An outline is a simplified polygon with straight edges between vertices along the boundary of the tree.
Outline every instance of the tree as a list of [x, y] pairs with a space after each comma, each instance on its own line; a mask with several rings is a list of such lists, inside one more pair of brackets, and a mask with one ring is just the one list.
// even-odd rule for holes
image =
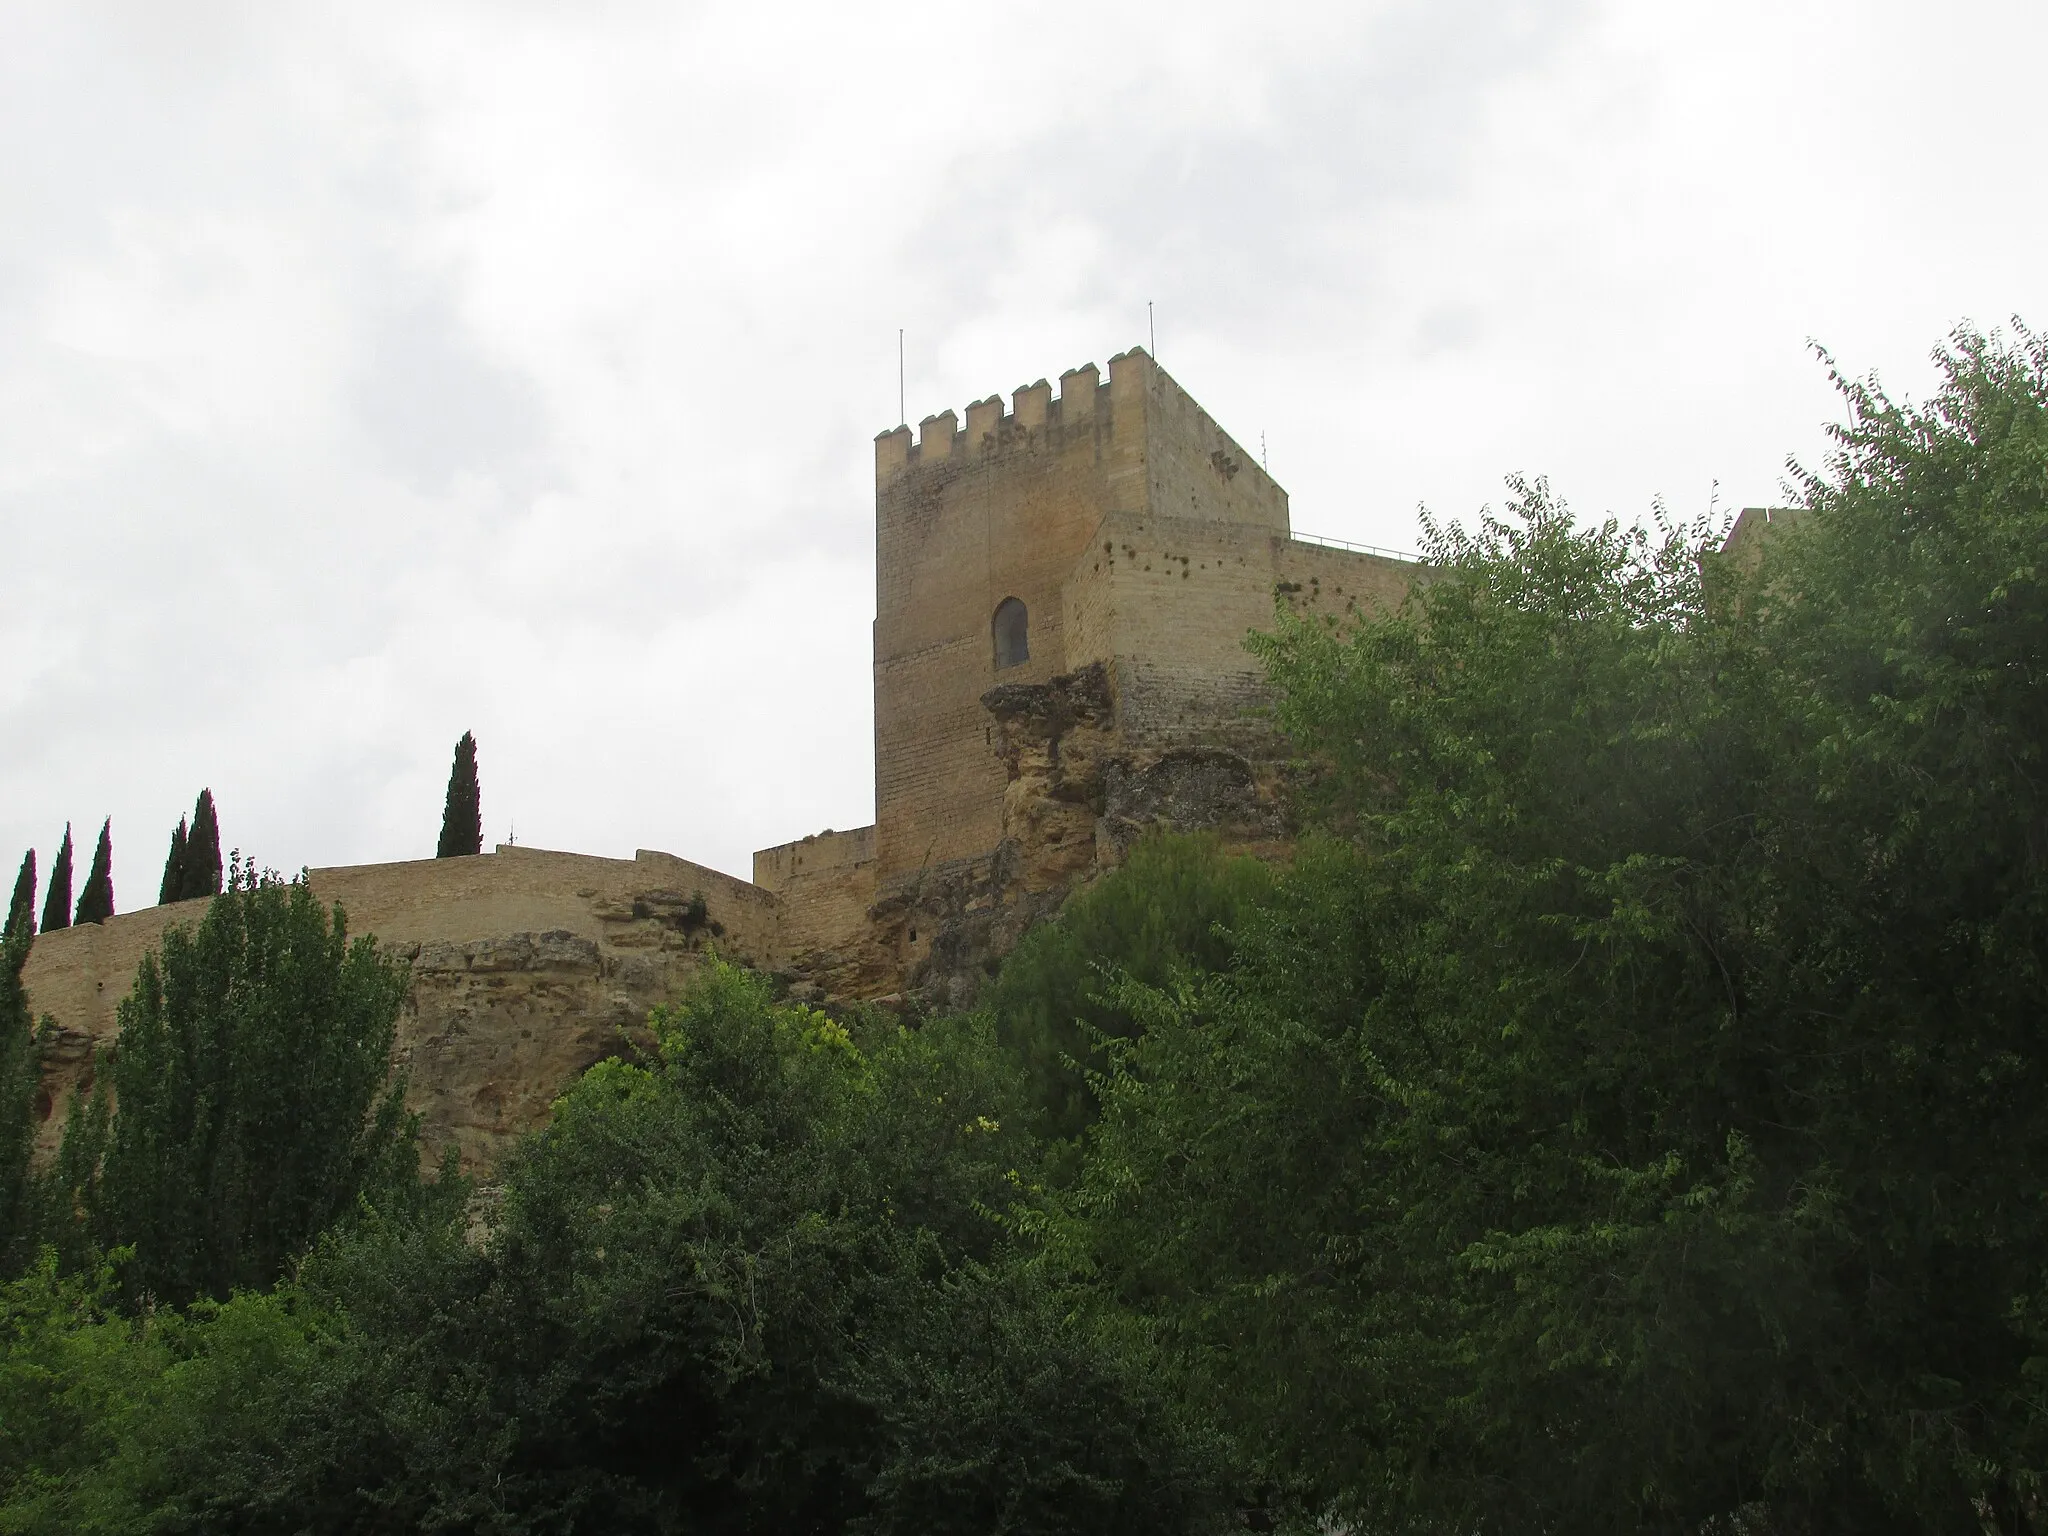
[[70, 825], [67, 823], [57, 856], [53, 864], [40, 922], [40, 931], [48, 932], [69, 927], [71, 914], [73, 848]]
[[1160, 1389], [1141, 1340], [1102, 1328], [1009, 1235], [1028, 1186], [1032, 1146], [1017, 1124], [1020, 1082], [984, 1017], [934, 1020], [915, 1032], [858, 1010], [842, 1020], [777, 1001], [770, 981], [714, 962], [676, 1004], [656, 1011], [647, 1059], [598, 1063], [561, 1098], [547, 1127], [522, 1143], [480, 1214], [455, 1181], [398, 1213], [387, 1203], [328, 1233], [278, 1290], [132, 1323], [49, 1272], [0, 1293], [1, 1527], [8, 1529], [440, 1530], [775, 1533], [1190, 1533], [1224, 1528], [1226, 1462]]
[[1242, 921], [1228, 969], [1172, 987], [1125, 986], [1116, 998], [1144, 1027], [1111, 1063], [1082, 1190], [1063, 1207], [1062, 1247], [1169, 1344], [1187, 1398], [1211, 1401], [1302, 1503], [1368, 1530], [1946, 1532], [2035, 1530], [2048, 1455], [2048, 1207], [2015, 1194], [2048, 1180], [2047, 706], [2037, 679], [2047, 647], [2048, 341], [1997, 342], [1965, 330], [1939, 355], [1943, 386], [1917, 409], [1852, 382], [1836, 450], [1754, 576], [1726, 567], [1710, 529], [1585, 529], [1537, 482], [1474, 535], [1431, 527], [1432, 575], [1406, 611], [1365, 617], [1349, 634], [1287, 621], [1262, 649], [1321, 826], [1269, 903]]
[[436, 857], [446, 857], [479, 854], [482, 846], [480, 795], [476, 761], [476, 744], [472, 733], [466, 731], [457, 743], [446, 796], [443, 820]]
[[10, 938], [20, 935], [31, 935], [35, 932], [34, 915], [34, 901], [37, 879], [35, 853], [32, 847], [25, 852], [13, 890], [4, 927], [0, 929], [0, 939]]
[[133, 1292], [176, 1302], [269, 1285], [317, 1235], [365, 1196], [403, 1187], [417, 1175], [416, 1127], [390, 1066], [396, 1021], [408, 988], [407, 970], [365, 937], [349, 942], [342, 910], [325, 914], [303, 882], [284, 883], [243, 869], [192, 931], [173, 926], [139, 967], [133, 990], [118, 1006], [119, 1048], [99, 1076], [113, 1091], [102, 1156], [78, 1157], [79, 1200], [102, 1247], [134, 1246], [124, 1280]]
[[33, 1257], [38, 1231], [38, 1191], [31, 1161], [36, 1121], [34, 1110], [41, 1077], [42, 1037], [33, 1026], [21, 976], [33, 935], [16, 929], [0, 939], [0, 1281], [20, 1273]]
[[194, 899], [219, 895], [223, 889], [223, 862], [221, 841], [214, 798], [209, 788], [202, 788], [197, 798], [190, 824], [185, 856], [185, 876], [181, 899]]
[[80, 896], [75, 917], [75, 923], [102, 923], [114, 914], [115, 906], [111, 870], [111, 854], [110, 817], [103, 824], [85, 886]]
[[182, 815], [173, 832], [160, 885], [159, 905], [172, 904], [185, 898], [186, 861], [188, 834], [186, 819]]
[[223, 866], [216, 810], [210, 789], [201, 789], [189, 825], [183, 817], [173, 833], [160, 890], [159, 904], [210, 897], [221, 893]]
[[1077, 1136], [1093, 1118], [1094, 1102], [1087, 1075], [1105, 1065], [1107, 1042], [1134, 1034], [1137, 1025], [1114, 999], [1119, 978], [1164, 985], [1180, 970], [1220, 970], [1228, 961], [1231, 933], [1246, 910], [1271, 892], [1271, 871], [1255, 858], [1225, 856], [1212, 835], [1152, 835], [1135, 845], [1123, 866], [1068, 900], [1056, 919], [1031, 930], [1005, 961], [985, 1000], [1003, 1044], [1015, 1052], [1028, 1075], [1042, 1133], [1056, 1137]]

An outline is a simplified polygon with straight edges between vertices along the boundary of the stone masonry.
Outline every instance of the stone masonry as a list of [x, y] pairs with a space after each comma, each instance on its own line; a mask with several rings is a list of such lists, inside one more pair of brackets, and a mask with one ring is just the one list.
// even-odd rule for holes
[[[628, 1046], [651, 1005], [674, 993], [713, 950], [784, 975], [795, 995], [822, 1002], [872, 1001], [911, 1010], [967, 1005], [1017, 938], [1153, 828], [1212, 829], [1231, 846], [1276, 856], [1289, 846], [1282, 752], [1262, 714], [1267, 693], [1245, 637], [1270, 624], [1278, 603], [1327, 617], [1402, 601], [1418, 569], [1411, 561], [1293, 538], [1286, 492], [1140, 349], [1076, 371], [968, 405], [876, 438], [875, 824], [816, 834], [755, 854], [752, 883], [648, 850], [627, 861], [508, 847], [478, 857], [310, 871], [314, 892], [411, 960], [414, 983], [398, 1053], [433, 1156], [452, 1143], [471, 1167], [488, 1167], [586, 1065]], [[170, 924], [198, 920], [200, 902], [144, 910], [37, 938], [25, 975], [33, 1006], [58, 1026], [43, 1093], [45, 1150], [55, 1142], [64, 1098], [115, 1035], [115, 1009], [142, 955]]]

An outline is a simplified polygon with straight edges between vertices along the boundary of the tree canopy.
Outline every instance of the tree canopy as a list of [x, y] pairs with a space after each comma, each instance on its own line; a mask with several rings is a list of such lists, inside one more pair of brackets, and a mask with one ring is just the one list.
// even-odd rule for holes
[[182, 817], [174, 830], [160, 885], [159, 905], [217, 895], [223, 890], [223, 864], [217, 815], [210, 788], [200, 790], [190, 822]]
[[[1961, 333], [1939, 355], [1943, 387], [1919, 406], [1843, 378], [1849, 419], [1754, 562], [1723, 557], [1718, 527], [1584, 525], [1538, 480], [1474, 529], [1428, 527], [1429, 570], [1406, 607], [1332, 623], [1287, 617], [1260, 641], [1309, 831], [1284, 869], [1243, 866], [1206, 839], [1158, 838], [1014, 953], [978, 1013], [922, 1021], [790, 1003], [777, 981], [719, 961], [569, 1089], [485, 1189], [370, 1174], [410, 1151], [383, 1068], [391, 975], [295, 889], [238, 885], [142, 971], [100, 1093], [76, 1107], [39, 1219], [96, 1224], [0, 1289], [0, 1531], [1005, 1532], [1764, 1536], [2048, 1530], [2048, 1035], [2048, 584], [2048, 342]], [[25, 1005], [0, 982], [0, 1029], [27, 1040]], [[325, 1007], [352, 964], [374, 1006]], [[255, 1241], [257, 1210], [290, 1240]]]
[[1807, 508], [1745, 573], [1717, 557], [1718, 530], [1581, 528], [1539, 481], [1475, 533], [1430, 529], [1435, 575], [1404, 612], [1366, 618], [1348, 633], [1290, 620], [1261, 645], [1325, 828], [1265, 911], [1240, 924], [1233, 966], [1180, 989], [1128, 985], [1118, 999], [1146, 1028], [1118, 1060], [1067, 1239], [1096, 1275], [1175, 1339], [1187, 1392], [1216, 1401], [1265, 1466], [1304, 1501], [1376, 1530], [2011, 1530], [2032, 1519], [2044, 1461], [2040, 1300], [2048, 1273], [2048, 1212], [2033, 1192], [2048, 1161], [2048, 888], [2041, 765], [2048, 594], [2036, 570], [2048, 527], [2048, 346], [1962, 334], [1940, 355], [1945, 385], [1924, 407], [1842, 380], [1850, 411], [1828, 464], [1803, 478]]
[[167, 905], [184, 899], [184, 893], [188, 831], [186, 820], [182, 815], [173, 831], [160, 883], [158, 905]]
[[99, 1105], [75, 1115], [65, 1137], [77, 1204], [101, 1250], [133, 1249], [122, 1278], [132, 1292], [178, 1302], [269, 1285], [318, 1236], [366, 1195], [407, 1184], [416, 1171], [415, 1129], [390, 1069], [396, 1022], [408, 985], [406, 968], [365, 937], [349, 941], [342, 911], [324, 912], [303, 882], [282, 882], [243, 867], [193, 930], [173, 926], [141, 963], [132, 992], [120, 1002], [118, 1048], [98, 1076]]
[[74, 921], [78, 923], [102, 923], [114, 914], [115, 904], [111, 870], [111, 823], [109, 818], [103, 825], [84, 887], [80, 894]]
[[37, 882], [35, 851], [31, 847], [24, 854], [12, 892], [4, 927], [0, 929], [0, 938], [11, 938], [21, 935], [32, 935], [35, 931], [34, 901]]
[[67, 822], [57, 855], [53, 862], [38, 931], [47, 932], [69, 927], [72, 916], [73, 846], [70, 826]]
[[456, 745], [445, 802], [443, 819], [436, 856], [447, 857], [478, 854], [482, 848], [482, 829], [475, 738], [466, 730]]

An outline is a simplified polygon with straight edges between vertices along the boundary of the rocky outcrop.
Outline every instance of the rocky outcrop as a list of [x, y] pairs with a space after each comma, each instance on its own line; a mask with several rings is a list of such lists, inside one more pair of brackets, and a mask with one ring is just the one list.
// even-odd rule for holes
[[1118, 865], [1135, 840], [1156, 829], [1213, 831], [1229, 844], [1265, 851], [1286, 841], [1291, 831], [1281, 794], [1282, 766], [1276, 756], [1259, 754], [1256, 734], [1240, 747], [1207, 743], [1135, 748], [1118, 727], [1118, 703], [1109, 669], [1096, 664], [1040, 684], [999, 686], [981, 697], [994, 722], [992, 741], [1009, 774], [1003, 806], [1003, 836], [1017, 845], [1026, 883], [1036, 888], [1071, 882], [1077, 875]]
[[880, 1000], [930, 1012], [968, 1006], [1030, 927], [1055, 913], [1072, 891], [1122, 863], [1133, 843], [1154, 830], [1210, 830], [1230, 848], [1270, 855], [1284, 849], [1292, 833], [1282, 798], [1283, 766], [1277, 758], [1215, 744], [1134, 748], [1120, 731], [1113, 674], [1097, 664], [1038, 683], [998, 685], [980, 699], [992, 719], [991, 742], [1006, 770], [1001, 841], [987, 856], [934, 866], [893, 884], [869, 909], [866, 931], [830, 974], [797, 969], [796, 983], [806, 996], [876, 996], [831, 989], [850, 975], [900, 976], [901, 991], [883, 994]]
[[413, 987], [399, 1030], [397, 1063], [409, 1077], [409, 1102], [423, 1117], [423, 1142], [432, 1155], [454, 1145], [468, 1168], [492, 1166], [517, 1137], [544, 1123], [554, 1099], [587, 1067], [611, 1055], [634, 1054], [649, 1044], [646, 1022], [650, 1009], [674, 995], [703, 960], [700, 945], [624, 948], [562, 930], [472, 940], [397, 947], [411, 963]]
[[[491, 1167], [518, 1136], [543, 1124], [555, 1098], [592, 1062], [644, 1045], [648, 1011], [677, 994], [714, 949], [753, 964], [772, 958], [776, 898], [732, 877], [657, 852], [613, 860], [507, 847], [492, 855], [312, 871], [315, 896], [345, 908], [351, 933], [369, 933], [411, 966], [412, 988], [397, 1029], [396, 1064], [408, 1077], [408, 1103], [423, 1116], [423, 1151], [433, 1160], [453, 1145], [470, 1170]], [[33, 1009], [54, 1022], [46, 1047], [39, 1144], [44, 1156], [55, 1149], [70, 1092], [88, 1081], [95, 1050], [116, 1047], [117, 1010], [144, 952], [160, 945], [166, 927], [199, 922], [206, 903], [196, 901], [149, 909], [37, 937], [24, 973]]]

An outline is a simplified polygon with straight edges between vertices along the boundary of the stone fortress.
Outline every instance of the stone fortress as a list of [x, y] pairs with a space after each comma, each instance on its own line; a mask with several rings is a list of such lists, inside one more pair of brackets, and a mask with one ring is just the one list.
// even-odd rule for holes
[[[431, 1156], [453, 1141], [469, 1166], [487, 1166], [517, 1136], [538, 1125], [574, 1074], [611, 1052], [714, 951], [785, 976], [795, 996], [822, 1002], [869, 1000], [911, 1009], [963, 1006], [1024, 931], [1153, 828], [1210, 829], [1231, 846], [1277, 854], [1289, 843], [1280, 745], [1261, 715], [1263, 679], [1244, 639], [1272, 622], [1276, 601], [1326, 615], [1401, 601], [1418, 569], [1405, 558], [1294, 537], [1286, 492], [1141, 349], [1111, 358], [1107, 382], [1092, 365], [986, 400], [883, 433], [875, 440], [877, 587], [873, 643], [876, 822], [860, 829], [822, 832], [756, 853], [751, 883], [657, 851], [618, 860], [506, 846], [476, 857], [311, 870], [313, 892], [412, 961], [413, 995], [400, 1026], [400, 1052]], [[60, 1135], [64, 1099], [106, 1041], [140, 958], [170, 923], [197, 923], [204, 904], [188, 901], [38, 937], [24, 972], [33, 1008], [58, 1024], [41, 1101], [45, 1149]]]

